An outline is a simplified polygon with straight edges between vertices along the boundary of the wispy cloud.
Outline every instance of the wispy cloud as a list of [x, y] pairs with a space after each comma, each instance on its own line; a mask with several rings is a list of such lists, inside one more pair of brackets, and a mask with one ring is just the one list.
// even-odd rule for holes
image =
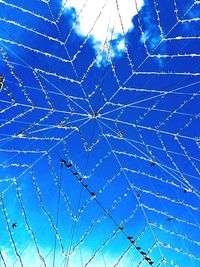
[[[30, 241], [29, 247], [21, 253], [21, 258], [24, 266], [35, 266], [40, 267], [44, 266], [44, 265], [36, 252], [36, 249]], [[121, 255], [116, 255], [114, 256], [107, 252], [104, 252], [104, 257], [102, 257], [102, 251], [96, 255], [96, 256], [91, 262], [90, 266], [101, 267], [104, 265], [104, 258], [106, 261], [107, 266], [113, 266], [119, 259]], [[18, 259], [11, 249], [1, 247], [1, 252], [4, 260], [7, 266], [11, 266], [20, 267], [21, 265]], [[41, 248], [40, 246], [40, 250], [47, 266], [52, 266], [53, 260], [54, 250], [50, 248]], [[81, 259], [78, 252], [70, 256], [69, 261], [70, 267], [76, 267], [81, 265]], [[82, 257], [82, 261], [86, 264], [90, 260], [93, 253], [89, 250], [83, 248], [81, 249]], [[62, 256], [57, 251], [55, 259], [55, 266], [64, 266], [63, 264], [66, 262], [64, 256]], [[128, 252], [121, 262], [120, 267], [130, 266], [130, 256]]]
[[77, 19], [77, 24], [75, 28], [76, 32], [80, 35], [85, 37], [89, 35], [91, 36], [96, 51], [100, 49], [104, 46], [105, 42], [110, 45], [111, 53], [112, 57], [121, 55], [125, 48], [125, 43], [123, 40], [123, 36], [128, 32], [133, 29], [134, 26], [132, 22], [132, 18], [136, 15], [143, 5], [143, 0], [137, 1], [137, 8], [134, 0], [100, 0], [96, 1], [92, 0], [63, 0], [66, 10], [74, 14], [75, 11]]

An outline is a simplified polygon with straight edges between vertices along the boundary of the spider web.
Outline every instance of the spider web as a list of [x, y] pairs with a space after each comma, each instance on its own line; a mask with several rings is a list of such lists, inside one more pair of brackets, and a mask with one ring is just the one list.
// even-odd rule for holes
[[[120, 0], [115, 2], [123, 33], [124, 51], [119, 57], [112, 57], [112, 41], [106, 41], [98, 51], [94, 51], [92, 47], [91, 34], [103, 12], [103, 7], [86, 37], [77, 36], [76, 27], [80, 14], [76, 14], [73, 19], [66, 13], [64, 5], [60, 6], [56, 1], [39, 1], [35, 3], [0, 0], [0, 15], [1, 104], [0, 163], [1, 213], [0, 218], [1, 232], [0, 253], [2, 266], [70, 266], [195, 266], [199, 266], [199, 205], [199, 151], [200, 147], [199, 70], [199, 1], [189, 1], [169, 0], [164, 6], [161, 1], [153, 0], [146, 1], [143, 7], [133, 19], [134, 30], [125, 35], [120, 8]], [[103, 56], [105, 62], [102, 66], [97, 65]], [[137, 0], [133, 1], [137, 10]]]

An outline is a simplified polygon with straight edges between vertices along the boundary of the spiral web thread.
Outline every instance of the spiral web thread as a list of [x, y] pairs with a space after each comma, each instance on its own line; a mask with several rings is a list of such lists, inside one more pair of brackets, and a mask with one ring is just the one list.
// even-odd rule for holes
[[[120, 57], [113, 57], [111, 43], [106, 40], [96, 53], [91, 49], [91, 33], [104, 11], [103, 7], [86, 37], [78, 37], [75, 30], [80, 13], [73, 17], [73, 23], [64, 25], [69, 18], [64, 6], [55, 8], [55, 4], [50, 1], [38, 1], [36, 5], [23, 2], [0, 0], [0, 45], [1, 75], [0, 79], [1, 97], [0, 125], [1, 211], [0, 222], [3, 235], [0, 245], [1, 266], [30, 266], [30, 255], [36, 266], [187, 266], [199, 266], [199, 209], [198, 202], [200, 194], [198, 189], [200, 160], [199, 159], [200, 142], [199, 75], [199, 1], [191, 1], [186, 7], [178, 0], [170, 0], [167, 13], [158, 0], [149, 0], [134, 18], [134, 31], [125, 35], [120, 9], [121, 2], [115, 1], [123, 33], [124, 51]], [[100, 58], [106, 54], [106, 63], [102, 66], [97, 66]], [[137, 0], [133, 1], [137, 10]], [[13, 228], [13, 222], [17, 222], [17, 226]]]

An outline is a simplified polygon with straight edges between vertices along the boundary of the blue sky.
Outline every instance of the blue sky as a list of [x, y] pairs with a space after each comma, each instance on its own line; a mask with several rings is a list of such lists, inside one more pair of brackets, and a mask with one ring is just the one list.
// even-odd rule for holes
[[[127, 266], [164, 266], [189, 266], [197, 267], [199, 263], [199, 178], [200, 121], [199, 96], [199, 2], [172, 0], [166, 2], [154, 0], [136, 1], [100, 1], [94, 7], [94, 1], [38, 1], [31, 3], [26, 1], [2, 0], [0, 4], [0, 74], [5, 78], [0, 97], [1, 112], [0, 116], [0, 178], [1, 202], [0, 225], [2, 230], [0, 245], [1, 266], [77, 266]], [[17, 227], [11, 227], [16, 221]]]

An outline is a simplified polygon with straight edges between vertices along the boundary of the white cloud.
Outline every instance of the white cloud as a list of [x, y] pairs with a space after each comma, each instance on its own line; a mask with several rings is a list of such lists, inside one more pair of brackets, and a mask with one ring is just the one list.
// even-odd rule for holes
[[[71, 0], [63, 0], [63, 4], [65, 5], [67, 11], [72, 11], [73, 8], [78, 17], [77, 24], [75, 29], [78, 34], [86, 37], [89, 33], [93, 40], [95, 50], [101, 49], [106, 40], [108, 43], [112, 40], [116, 41], [114, 49], [111, 44], [112, 56], [121, 55], [121, 52], [124, 51], [125, 45], [123, 38], [123, 30], [125, 34], [129, 31], [133, 29], [132, 19], [137, 13], [137, 8], [140, 10], [143, 5], [143, 0], [137, 0], [137, 7], [136, 9], [135, 0]], [[119, 10], [118, 12], [117, 4], [118, 3]], [[119, 20], [121, 15], [121, 21]]]

